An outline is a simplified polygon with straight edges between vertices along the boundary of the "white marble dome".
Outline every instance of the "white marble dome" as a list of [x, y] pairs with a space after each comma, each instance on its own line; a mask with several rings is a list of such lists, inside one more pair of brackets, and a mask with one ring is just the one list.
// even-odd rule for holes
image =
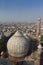
[[16, 57], [21, 57], [27, 55], [29, 48], [29, 41], [24, 37], [26, 36], [22, 36], [24, 35], [20, 32], [18, 31], [8, 40], [7, 47], [9, 55]]
[[41, 19], [40, 17], [37, 18], [39, 22]]

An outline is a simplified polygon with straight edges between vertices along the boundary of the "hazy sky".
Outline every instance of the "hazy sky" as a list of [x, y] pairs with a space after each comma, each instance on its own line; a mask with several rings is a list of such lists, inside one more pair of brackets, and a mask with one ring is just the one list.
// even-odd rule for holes
[[11, 21], [18, 22], [22, 22], [20, 21], [25, 22], [36, 22], [38, 16], [39, 17], [40, 16], [43, 22], [43, 0], [0, 0], [0, 21], [4, 22], [8, 22], [6, 21], [11, 22]]

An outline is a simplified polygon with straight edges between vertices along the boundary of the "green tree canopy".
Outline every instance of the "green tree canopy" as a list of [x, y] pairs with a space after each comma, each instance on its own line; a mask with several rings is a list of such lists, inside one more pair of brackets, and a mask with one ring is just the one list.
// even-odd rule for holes
[[43, 35], [41, 35], [41, 39], [39, 40], [43, 41]]
[[0, 53], [4, 50], [4, 46], [5, 46], [3, 41], [4, 40], [0, 39]]

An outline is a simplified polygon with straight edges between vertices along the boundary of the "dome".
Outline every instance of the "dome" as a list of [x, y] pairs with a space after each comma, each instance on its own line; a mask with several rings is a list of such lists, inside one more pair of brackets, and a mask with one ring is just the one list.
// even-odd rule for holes
[[38, 21], [42, 20], [40, 19], [42, 18], [38, 17]]
[[7, 47], [9, 55], [16, 57], [22, 57], [26, 55], [27, 55], [29, 48], [29, 41], [24, 37], [26, 36], [22, 36], [24, 35], [19, 31], [18, 31], [8, 40]]
[[42, 48], [41, 44], [39, 44], [38, 47], [40, 50]]

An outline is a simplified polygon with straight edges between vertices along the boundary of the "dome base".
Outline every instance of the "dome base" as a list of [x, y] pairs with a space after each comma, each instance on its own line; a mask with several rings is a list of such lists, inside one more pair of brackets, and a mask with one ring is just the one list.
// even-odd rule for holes
[[25, 57], [16, 57], [9, 55], [9, 60], [12, 62], [16, 62], [23, 61]]

